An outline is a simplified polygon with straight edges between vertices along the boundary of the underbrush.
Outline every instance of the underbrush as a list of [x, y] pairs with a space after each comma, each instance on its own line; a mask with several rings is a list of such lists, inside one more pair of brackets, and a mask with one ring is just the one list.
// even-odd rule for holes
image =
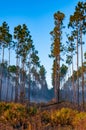
[[52, 127], [59, 126], [63, 126], [61, 127], [66, 126], [72, 126], [70, 127], [74, 129], [72, 130], [76, 129], [74, 130], [86, 130], [86, 112], [79, 112], [79, 111], [68, 108], [63, 108], [59, 110], [51, 111], [50, 113], [46, 111], [47, 112], [43, 112], [41, 118], [42, 118], [42, 122], [46, 124], [47, 123], [51, 125]]
[[[29, 130], [31, 126], [33, 129], [34, 126], [35, 128], [35, 130], [36, 130], [36, 126], [38, 129], [40, 126], [40, 129], [44, 128], [43, 130], [48, 127], [53, 129], [53, 130], [60, 127], [59, 126], [63, 127], [62, 128], [66, 126], [69, 128], [73, 129], [74, 130], [86, 130], [86, 112], [80, 112], [77, 110], [76, 110], [69, 108], [63, 108], [56, 110], [43, 110], [45, 111], [38, 110], [36, 106], [31, 107], [27, 107], [24, 105], [17, 103], [9, 103], [1, 102], [0, 105], [0, 123], [7, 124], [8, 124], [12, 127], [17, 129], [18, 128], [22, 127], [22, 129]], [[30, 125], [34, 125], [32, 126]]]
[[8, 123], [14, 128], [18, 128], [24, 126], [26, 129], [28, 126], [28, 122], [32, 116], [34, 116], [37, 112], [37, 111], [36, 107], [30, 107], [28, 108], [24, 105], [17, 103], [9, 103], [1, 102], [0, 105], [0, 122], [5, 123], [3, 124], [8, 124]]

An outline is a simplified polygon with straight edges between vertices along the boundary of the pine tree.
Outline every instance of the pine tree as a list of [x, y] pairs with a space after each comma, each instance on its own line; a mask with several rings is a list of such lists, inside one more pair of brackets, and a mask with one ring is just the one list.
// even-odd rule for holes
[[[59, 102], [60, 100], [60, 62], [61, 58], [60, 60], [61, 52], [63, 51], [63, 47], [61, 42], [62, 34], [63, 22], [63, 18], [64, 20], [65, 15], [59, 11], [54, 14], [55, 26], [53, 30], [50, 34], [51, 34], [53, 38], [53, 42], [51, 46], [51, 55], [54, 59], [54, 64], [53, 65], [55, 66], [52, 66], [56, 68], [56, 72], [52, 73], [54, 74], [56, 75], [53, 75], [54, 80], [54, 84], [55, 96], [56, 101]], [[53, 69], [54, 71], [54, 68]]]

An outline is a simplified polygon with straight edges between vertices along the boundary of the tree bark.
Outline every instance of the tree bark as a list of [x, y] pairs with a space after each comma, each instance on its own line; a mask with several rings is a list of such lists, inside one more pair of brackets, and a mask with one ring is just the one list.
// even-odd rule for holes
[[78, 72], [79, 68], [79, 61], [78, 54], [79, 56], [78, 51], [78, 27], [77, 30], [77, 41], [76, 42], [77, 46], [76, 44], [77, 56], [77, 98], [78, 108], [79, 106], [79, 76]]
[[80, 33], [80, 37], [81, 49], [81, 58], [82, 70], [82, 104], [84, 109], [84, 72], [83, 67], [84, 69], [83, 64], [83, 49], [82, 45], [83, 47], [82, 43], [83, 45], [82, 40], [82, 28], [81, 26]]
[[18, 102], [18, 90], [19, 80], [18, 67], [18, 56], [17, 54], [16, 61], [16, 79], [15, 92], [15, 102]]

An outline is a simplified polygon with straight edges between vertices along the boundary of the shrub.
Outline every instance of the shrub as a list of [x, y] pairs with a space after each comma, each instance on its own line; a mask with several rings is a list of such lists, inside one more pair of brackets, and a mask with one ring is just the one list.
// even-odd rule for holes
[[43, 113], [42, 111], [41, 118], [42, 123], [46, 123], [45, 124], [49, 123], [51, 119], [50, 118], [50, 113], [46, 111], [44, 111]]
[[5, 102], [0, 102], [0, 115], [3, 113], [5, 105]]
[[55, 125], [60, 125], [58, 124], [63, 125], [71, 125], [72, 123], [72, 121], [77, 112], [78, 111], [73, 111], [72, 109], [66, 108], [62, 108], [61, 110], [55, 111], [56, 112], [52, 113], [51, 118], [52, 123], [57, 124]]
[[86, 130], [86, 112], [79, 112], [81, 113], [77, 113], [73, 120], [72, 124], [76, 129], [81, 130]]
[[37, 112], [37, 108], [34, 106], [35, 107], [31, 107], [27, 108], [27, 114], [30, 116], [34, 116]]
[[6, 122], [12, 125], [13, 126], [19, 124], [20, 122], [23, 123], [25, 118], [26, 118], [27, 114], [26, 115], [26, 110], [24, 106], [20, 104], [10, 103], [2, 103], [1, 102], [0, 107], [2, 106], [2, 109], [0, 110], [1, 112], [0, 117], [0, 121], [4, 122], [5, 124]]

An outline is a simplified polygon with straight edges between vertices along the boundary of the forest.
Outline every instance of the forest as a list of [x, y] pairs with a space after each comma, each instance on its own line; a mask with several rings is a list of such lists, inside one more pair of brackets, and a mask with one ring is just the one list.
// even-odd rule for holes
[[[55, 129], [62, 130], [86, 130], [86, 123], [85, 125], [86, 119], [86, 40], [85, 42], [86, 36], [86, 2], [78, 2], [75, 8], [74, 13], [70, 16], [67, 27], [68, 33], [66, 31], [66, 42], [63, 41], [64, 34], [62, 30], [65, 30], [64, 20], [66, 16], [63, 12], [57, 11], [54, 15], [54, 26], [50, 33], [51, 41], [50, 51], [49, 58], [51, 58], [53, 62], [52, 65], [52, 73], [51, 77], [52, 83], [53, 88], [49, 89], [48, 84], [46, 78], [46, 74], [47, 72], [45, 67], [41, 63], [40, 59], [38, 55], [38, 50], [36, 50], [35, 45], [30, 32], [26, 24], [19, 25], [15, 27], [12, 35], [10, 32], [10, 28], [7, 22], [5, 20], [0, 26], [0, 58], [1, 56], [0, 63], [0, 130], [57, 130]], [[12, 58], [12, 53], [15, 53], [16, 64], [12, 65], [10, 58]], [[83, 122], [83, 127], [82, 125]]]

